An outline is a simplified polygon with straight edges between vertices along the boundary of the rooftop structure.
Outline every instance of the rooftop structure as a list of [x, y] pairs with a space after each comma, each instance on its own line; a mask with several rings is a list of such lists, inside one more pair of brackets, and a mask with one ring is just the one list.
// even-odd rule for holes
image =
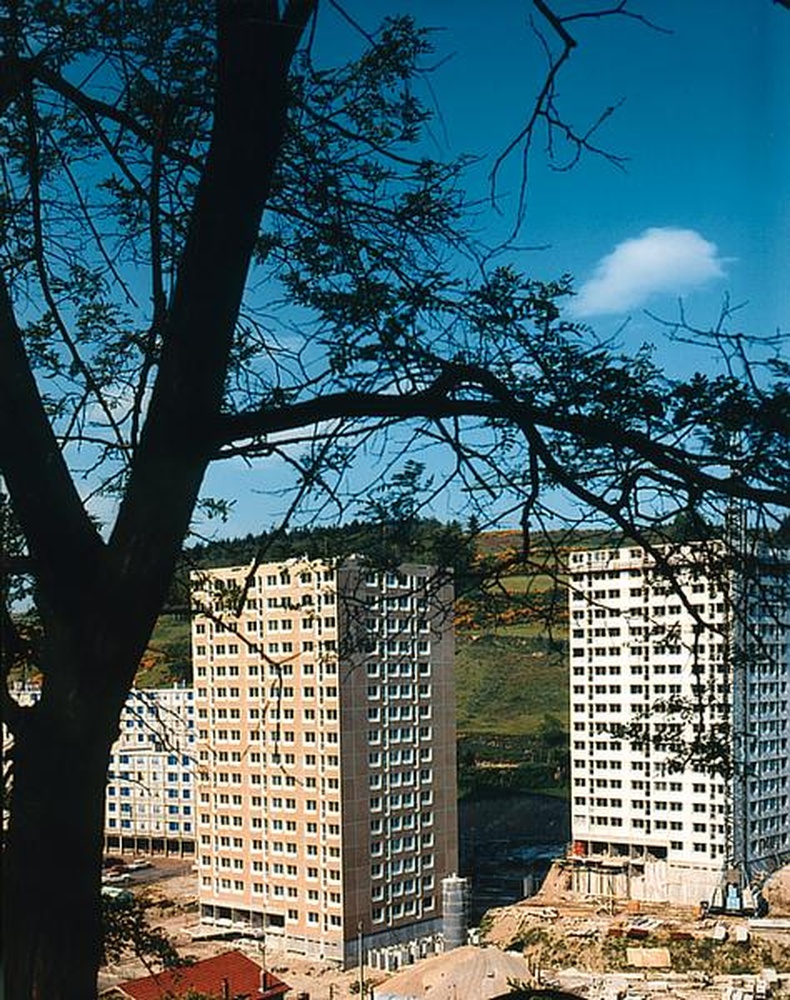
[[280, 1000], [291, 988], [272, 973], [264, 970], [240, 951], [234, 950], [217, 956], [153, 975], [123, 982], [113, 989], [131, 1000], [174, 1000], [174, 998], [191, 996], [193, 993], [230, 1000], [243, 997], [247, 1000]]

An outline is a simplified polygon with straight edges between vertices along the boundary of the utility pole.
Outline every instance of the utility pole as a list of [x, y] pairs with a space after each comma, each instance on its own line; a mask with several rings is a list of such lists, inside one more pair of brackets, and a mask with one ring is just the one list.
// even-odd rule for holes
[[358, 921], [358, 954], [359, 976], [359, 992], [360, 1000], [364, 1000], [364, 964], [363, 941], [363, 925], [362, 921]]
[[267, 988], [266, 954], [266, 934], [264, 929], [262, 929], [257, 933], [259, 949], [261, 958], [261, 992], [265, 992]]

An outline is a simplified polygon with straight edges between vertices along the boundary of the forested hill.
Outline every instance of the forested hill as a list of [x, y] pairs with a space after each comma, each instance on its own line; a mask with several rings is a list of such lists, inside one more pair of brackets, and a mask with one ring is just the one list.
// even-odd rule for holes
[[354, 553], [361, 553], [379, 561], [431, 558], [450, 563], [458, 556], [471, 557], [473, 545], [471, 535], [457, 522], [443, 523], [434, 519], [410, 519], [402, 522], [374, 523], [355, 520], [343, 525], [305, 527], [252, 534], [239, 538], [217, 540], [188, 547], [186, 555], [195, 565], [207, 567], [225, 564], [244, 564], [257, 557], [261, 561], [272, 561], [302, 555], [312, 558], [335, 558]]
[[456, 628], [488, 631], [490, 623], [513, 624], [527, 616], [554, 615], [558, 603], [564, 605], [563, 585], [565, 554], [573, 548], [623, 544], [623, 540], [591, 530], [557, 531], [537, 534], [531, 538], [527, 557], [523, 536], [519, 530], [478, 531], [474, 524], [465, 528], [457, 522], [444, 523], [430, 518], [409, 518], [387, 522], [353, 521], [341, 526], [297, 528], [197, 544], [187, 548], [172, 587], [169, 604], [172, 610], [189, 606], [189, 571], [194, 569], [249, 565], [297, 557], [339, 559], [352, 554], [364, 556], [372, 565], [389, 569], [409, 560], [452, 569], [457, 603]]
[[406, 561], [420, 562], [452, 568], [458, 589], [464, 591], [476, 585], [479, 575], [475, 536], [456, 522], [444, 523], [434, 519], [409, 519], [384, 523], [353, 521], [341, 526], [298, 528], [211, 542], [188, 547], [183, 560], [186, 569], [249, 564], [253, 561], [266, 562], [301, 556], [312, 558], [341, 558], [353, 554], [365, 555], [375, 566], [392, 567]]
[[[415, 561], [451, 568], [454, 572], [457, 593], [466, 594], [480, 586], [499, 568], [507, 574], [520, 560], [523, 544], [522, 533], [514, 529], [479, 532], [473, 524], [467, 528], [455, 521], [446, 524], [433, 518], [373, 523], [356, 520], [341, 526], [314, 526], [213, 541], [188, 547], [184, 557], [184, 569], [250, 564], [254, 560], [265, 562], [300, 556], [311, 558], [340, 558], [352, 554], [366, 555], [374, 565], [393, 566], [405, 561]], [[577, 530], [569, 532], [551, 532], [540, 535], [530, 543], [535, 569], [556, 569], [560, 553], [574, 547], [620, 543], [595, 531]]]
[[[355, 521], [341, 527], [307, 528], [216, 541], [188, 547], [172, 595], [172, 608], [186, 610], [188, 570], [274, 561], [296, 556], [335, 558], [358, 552], [378, 565], [393, 565], [409, 560], [449, 567], [453, 569], [456, 594], [458, 722], [461, 733], [519, 737], [538, 732], [548, 714], [565, 722], [567, 677], [564, 665], [565, 601], [561, 581], [561, 554], [574, 546], [603, 544], [603, 539], [589, 531], [540, 536], [532, 539], [530, 564], [523, 561], [523, 538], [517, 530], [485, 532], [432, 519], [412, 519], [388, 523]], [[144, 658], [137, 681], [139, 686], [158, 686], [191, 679], [188, 614], [163, 614]]]

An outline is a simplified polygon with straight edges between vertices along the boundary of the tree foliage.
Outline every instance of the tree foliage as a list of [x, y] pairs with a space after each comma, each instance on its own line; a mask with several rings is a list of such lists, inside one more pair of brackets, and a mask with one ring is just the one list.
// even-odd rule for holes
[[[443, 162], [427, 155], [421, 136], [431, 114], [417, 95], [432, 37], [408, 18], [390, 18], [374, 33], [359, 32], [357, 54], [339, 67], [318, 60], [322, 23], [313, 0], [158, 0], [102, 3], [17, 0], [3, 13], [0, 97], [2, 278], [0, 282], [0, 464], [25, 549], [8, 564], [31, 579], [43, 636], [36, 666], [44, 678], [41, 699], [25, 710], [6, 696], [4, 713], [14, 735], [14, 779], [4, 881], [10, 996], [89, 996], [100, 952], [99, 889], [103, 781], [121, 707], [166, 593], [186, 534], [199, 503], [208, 465], [238, 456], [293, 470], [295, 494], [283, 499], [283, 524], [291, 524], [301, 503], [316, 517], [336, 520], [362, 491], [361, 472], [375, 465], [362, 514], [409, 522], [453, 480], [483, 526], [492, 504], [521, 516], [529, 559], [529, 528], [553, 517], [560, 492], [571, 520], [597, 515], [653, 548], [644, 526], [660, 529], [683, 510], [719, 523], [727, 504], [748, 503], [763, 528], [788, 501], [788, 367], [779, 359], [756, 368], [722, 326], [715, 333], [731, 364], [727, 376], [672, 381], [643, 350], [629, 356], [564, 315], [572, 279], [539, 282], [490, 256], [462, 187], [465, 159]], [[556, 80], [583, 20], [558, 17], [541, 1], [535, 6], [560, 46], [519, 139], [528, 154], [539, 126], [557, 131]], [[73, 860], [54, 901], [40, 863], [55, 843]], [[578, 154], [594, 152], [588, 135], [568, 130]], [[4, 648], [18, 644], [12, 617], [3, 614]], [[437, 448], [451, 460], [433, 464]]]
[[[259, 534], [233, 539], [223, 539], [189, 545], [185, 551], [171, 597], [175, 607], [184, 606], [187, 598], [185, 576], [188, 571], [216, 566], [249, 564], [255, 561], [275, 561], [304, 556], [311, 559], [339, 559], [358, 554], [375, 565], [391, 568], [407, 561], [422, 562], [451, 569], [457, 594], [465, 594], [476, 586], [485, 570], [480, 568], [475, 537], [455, 522], [445, 524], [433, 518], [419, 517], [396, 518], [388, 516], [392, 512], [379, 510], [376, 517], [355, 518], [337, 525], [312, 525], [285, 530], [275, 529]], [[382, 502], [376, 497], [369, 504], [378, 506]]]
[[105, 962], [117, 962], [131, 955], [140, 960], [150, 974], [187, 964], [180, 956], [174, 944], [162, 928], [151, 924], [143, 900], [129, 892], [115, 897], [102, 895], [103, 946]]
[[[208, 458], [278, 456], [293, 466], [301, 489], [335, 516], [349, 503], [336, 484], [353, 466], [352, 453], [374, 445], [393, 422], [410, 416], [421, 440], [449, 443], [459, 457], [455, 474], [485, 511], [487, 497], [504, 494], [538, 518], [545, 487], [568, 489], [578, 506], [598, 510], [622, 526], [700, 505], [699, 492], [786, 503], [787, 372], [778, 358], [770, 362], [777, 379], [697, 374], [686, 383], [669, 381], [644, 350], [625, 356], [562, 315], [572, 281], [536, 282], [508, 265], [488, 267], [481, 241], [472, 239], [462, 183], [464, 160], [443, 163], [426, 157], [419, 139], [430, 114], [417, 97], [421, 60], [431, 52], [431, 35], [407, 18], [392, 18], [353, 61], [338, 68], [315, 67], [309, 47], [295, 57], [287, 84], [288, 117], [273, 166], [262, 226], [253, 234], [247, 294], [236, 284], [238, 317], [223, 335], [224, 362], [202, 376], [220, 402], [214, 414], [178, 394], [178, 422], [198, 421]], [[172, 316], [180, 307], [179, 277], [212, 136], [215, 71], [212, 5], [125, 5], [115, 18], [81, 3], [55, 14], [34, 4], [19, 6], [8, 75], [19, 89], [5, 122], [8, 272], [16, 289], [26, 289], [19, 323], [62, 443], [95, 492], [123, 497], [148, 414], [156, 414]], [[233, 169], [266, 172], [249, 148]], [[424, 496], [447, 485], [444, 475], [424, 485]], [[384, 464], [386, 482], [405, 474]], [[197, 366], [201, 337], [189, 337]]]

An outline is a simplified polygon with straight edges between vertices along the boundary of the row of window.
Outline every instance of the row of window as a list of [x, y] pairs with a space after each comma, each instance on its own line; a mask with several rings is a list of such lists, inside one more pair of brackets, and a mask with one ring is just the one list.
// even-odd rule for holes
[[[278, 768], [295, 766], [296, 754], [288, 752], [282, 753], [276, 750], [269, 754], [256, 750], [245, 752], [238, 750], [220, 750], [212, 753], [207, 749], [200, 749], [199, 754], [199, 760], [203, 763], [207, 763], [210, 758], [219, 763], [241, 763], [248, 760], [250, 765], [258, 765]], [[332, 753], [319, 756], [313, 753], [307, 753], [300, 758], [301, 766], [312, 769], [320, 764], [322, 768], [335, 768], [339, 766], [339, 755]], [[207, 772], [203, 780], [208, 780], [209, 776]]]
[[[371, 768], [414, 764], [417, 760], [417, 751], [409, 747], [404, 748], [393, 748], [386, 752], [374, 751], [368, 754], [368, 763]], [[433, 759], [433, 751], [431, 747], [421, 747], [419, 751], [419, 761], [426, 764]]]
[[[248, 729], [243, 732], [239, 729], [230, 729], [220, 728], [212, 732], [211, 737], [215, 742], [229, 742], [241, 743], [243, 738], [256, 743], [267, 743], [267, 733], [262, 729]], [[300, 733], [301, 742], [306, 745], [321, 744], [339, 744], [339, 735], [337, 731], [315, 733], [311, 731]], [[295, 732], [290, 730], [281, 730], [274, 726], [268, 734], [268, 739], [275, 744], [296, 744]], [[198, 734], [200, 741], [209, 741], [209, 729], [201, 729]], [[270, 715], [270, 719], [274, 719], [274, 715]]]
[[422, 768], [418, 771], [401, 771], [369, 774], [369, 789], [374, 790], [388, 788], [395, 788], [414, 785], [418, 783], [423, 784], [431, 783], [433, 779], [432, 768]]
[[370, 707], [367, 711], [367, 722], [391, 722], [395, 720], [410, 721], [416, 718], [423, 720], [432, 718], [432, 706], [428, 704], [418, 706], [408, 705], [391, 705], [386, 708]]
[[[117, 802], [107, 802], [107, 812], [111, 814], [119, 811], [123, 813], [134, 813], [139, 816], [144, 816], [149, 813], [152, 815], [161, 815], [164, 810], [163, 806], [155, 804], [150, 805], [140, 802], [135, 803], [133, 811], [132, 803], [121, 803], [119, 810]], [[189, 816], [192, 812], [191, 806], [187, 805], [168, 805], [166, 810], [168, 815], [180, 815]]]
[[148, 822], [138, 820], [134, 821], [127, 819], [121, 819], [119, 823], [114, 817], [107, 820], [107, 827], [110, 829], [134, 830], [137, 834], [146, 834], [163, 830], [164, 829], [171, 833], [176, 833], [191, 834], [193, 829], [192, 823], [188, 821], [181, 823], [177, 821], [169, 821], [164, 826], [158, 822], [146, 823]]
[[381, 685], [371, 683], [367, 687], [367, 696], [369, 700], [392, 699], [402, 699], [427, 698], [431, 696], [431, 685], [425, 681], [418, 684], [408, 683]]
[[[149, 796], [156, 799], [160, 798], [160, 790], [143, 787], [135, 787], [133, 791], [129, 786], [121, 786], [109, 785], [107, 788], [107, 795], [112, 798], [118, 794], [122, 797], [132, 797], [134, 790], [134, 797], [138, 798]], [[167, 790], [167, 798], [171, 799], [175, 799], [179, 797], [179, 790], [171, 788]], [[191, 789], [185, 788], [180, 790], [180, 797], [188, 801], [191, 797]]]
[[[397, 727], [391, 726], [387, 728], [368, 731], [368, 746], [375, 746], [385, 743], [390, 744], [403, 742], [410, 743], [419, 740], [431, 740], [432, 730], [431, 726], [409, 727]], [[376, 718], [370, 721], [377, 721]]]
[[[649, 811], [654, 810], [658, 812], [664, 811], [681, 812], [688, 808], [688, 803], [658, 800], [646, 801], [642, 799], [632, 799], [625, 804], [630, 810]], [[623, 798], [600, 796], [574, 796], [574, 806], [587, 806], [597, 808], [623, 808]], [[703, 803], [692, 803], [692, 812], [698, 814], [706, 812], [707, 806]], [[709, 806], [710, 815], [722, 814], [725, 808], [722, 804]]]
[[[284, 831], [291, 833], [303, 833], [309, 836], [316, 836], [320, 834], [321, 838], [333, 837], [339, 837], [340, 833], [339, 824], [331, 822], [327, 823], [319, 823], [309, 820], [304, 823], [300, 824], [293, 820], [264, 820], [259, 829], [268, 830], [270, 826], [275, 832]], [[249, 840], [239, 836], [221, 835], [212, 837], [209, 833], [202, 832], [200, 836], [201, 847], [208, 849], [213, 845], [215, 850], [244, 850], [247, 844], [252, 852], [262, 852], [269, 844], [260, 835]], [[336, 847], [329, 847], [330, 856], [335, 856]]]
[[384, 796], [372, 796], [369, 801], [369, 808], [372, 813], [401, 809], [414, 808], [416, 803], [422, 808], [433, 804], [433, 793], [429, 790], [422, 790], [417, 797], [414, 792], [408, 791], [403, 793], [391, 792]]
[[[299, 779], [293, 774], [278, 771], [268, 775], [255, 772], [247, 775], [248, 783], [252, 785], [267, 786], [274, 788], [285, 787], [293, 788], [299, 784], [304, 786], [307, 790], [317, 788], [317, 776], [309, 775]], [[226, 784], [243, 785], [245, 776], [243, 772], [233, 771], [219, 771], [215, 770], [209, 774], [213, 786]], [[335, 777], [321, 777], [321, 787], [322, 791], [339, 789], [339, 779]], [[202, 798], [208, 793], [200, 793]]]
[[[675, 792], [687, 794], [687, 790], [681, 782], [677, 781], [668, 782], [663, 780], [644, 781], [640, 779], [634, 779], [627, 783], [634, 790], [645, 790], [649, 794], [651, 790]], [[702, 782], [693, 782], [692, 787], [693, 793], [698, 795], [703, 794], [707, 795], [724, 794], [725, 788], [723, 784], [709, 785]], [[590, 790], [597, 788], [621, 788], [623, 784], [620, 779], [614, 779], [590, 778], [589, 783]], [[580, 787], [587, 786], [587, 778], [581, 777], [574, 780], [574, 785]]]
[[427, 573], [409, 574], [403, 574], [394, 572], [378, 573], [374, 571], [366, 571], [363, 580], [364, 584], [368, 587], [397, 588], [409, 588], [416, 591], [423, 591], [429, 579]]
[[212, 694], [215, 700], [229, 699], [238, 701], [244, 698], [255, 701], [270, 699], [293, 699], [296, 695], [306, 700], [318, 697], [322, 699], [335, 699], [338, 695], [338, 689], [336, 680], [320, 685], [316, 688], [312, 683], [301, 687], [297, 690], [292, 686], [292, 682], [283, 685], [282, 678], [280, 683], [274, 684], [269, 687], [252, 686], [244, 688], [232, 685], [228, 687], [223, 684], [211, 688], [198, 685], [197, 694], [199, 699], [206, 699]]
[[168, 772], [163, 775], [160, 769], [148, 771], [136, 771], [134, 774], [128, 770], [124, 770], [117, 772], [113, 770], [108, 770], [107, 775], [108, 782], [118, 781], [131, 782], [147, 782], [151, 781], [155, 782], [159, 781], [161, 776], [168, 784], [181, 783], [187, 784], [191, 782], [191, 772], [186, 770], [175, 772]]
[[[259, 590], [265, 587], [274, 587], [291, 586], [293, 582], [297, 582], [301, 586], [316, 585], [322, 582], [335, 582], [335, 571], [330, 568], [295, 571], [293, 579], [290, 568], [282, 567], [275, 572], [270, 571], [257, 574], [252, 581], [252, 585]], [[228, 590], [234, 593], [241, 588], [245, 581], [243, 577], [222, 577], [213, 572], [208, 572], [202, 581], [204, 588], [220, 594]], [[199, 572], [196, 577], [196, 582], [201, 580]]]
[[[274, 795], [268, 797], [259, 795], [244, 796], [240, 794], [220, 793], [212, 797], [214, 806], [219, 807], [223, 806], [241, 808], [245, 805], [249, 805], [253, 809], [267, 809], [271, 811], [278, 811], [295, 812], [299, 809], [309, 812], [317, 813], [320, 804], [317, 799], [307, 798], [299, 801], [295, 797]], [[339, 812], [340, 805], [337, 800], [325, 799], [320, 802], [321, 812]]]
[[[270, 722], [285, 721], [292, 721], [297, 718], [294, 708], [281, 708], [276, 704], [268, 707], [254, 707], [248, 708], [244, 716], [248, 722], [260, 723], [266, 720]], [[199, 709], [199, 722], [205, 722], [209, 721], [222, 723], [227, 720], [234, 721], [242, 721], [242, 710], [238, 708], [221, 708]], [[337, 722], [339, 717], [338, 709], [330, 708], [325, 709], [305, 708], [301, 710], [301, 721], [308, 723], [330, 723]], [[406, 714], [397, 715], [397, 709], [395, 717], [412, 718], [411, 710]], [[430, 717], [430, 710], [421, 714]]]
[[[371, 913], [374, 924], [388, 924], [404, 918], [411, 918], [418, 912], [418, 902], [414, 900], [407, 900], [402, 903], [395, 902], [388, 906], [374, 906]], [[421, 913], [430, 913], [435, 907], [434, 896], [428, 896], [421, 899]]]
[[[242, 670], [247, 678], [256, 678], [263, 677], [267, 672], [269, 677], [280, 679], [295, 676], [294, 662], [282, 662], [280, 663], [269, 663], [267, 670], [265, 665], [254, 663], [243, 668], [237, 664], [202, 666], [196, 667], [196, 677], [201, 678], [238, 678], [242, 676]], [[319, 663], [319, 685], [323, 682], [322, 674], [328, 676], [336, 675], [338, 671], [337, 663], [333, 661]], [[299, 670], [303, 676], [314, 677], [316, 672], [314, 662], [304, 662], [298, 664]], [[312, 653], [314, 644], [310, 642], [301, 644], [309, 649], [303, 650]], [[199, 687], [197, 696], [201, 696]]]
[[[287, 877], [296, 878], [303, 870], [308, 881], [318, 881], [320, 875], [323, 882], [341, 882], [341, 874], [339, 868], [332, 868], [325, 865], [320, 869], [314, 864], [309, 863], [303, 868], [294, 864], [281, 864], [277, 866], [283, 870], [279, 877]], [[243, 873], [245, 869], [244, 859], [238, 857], [232, 858], [223, 856], [219, 857], [211, 857], [203, 854], [200, 859], [201, 868], [213, 868], [222, 870], [231, 869], [237, 873]], [[259, 860], [253, 860], [250, 864], [250, 872], [268, 875], [269, 865]], [[297, 855], [296, 845], [285, 845], [294, 849], [284, 851], [281, 843], [279, 849], [273, 848], [272, 853]], [[317, 857], [315, 851], [307, 853], [308, 858]], [[275, 866], [271, 865], [273, 875]], [[295, 890], [292, 896], [297, 896]]]
[[[216, 657], [239, 656], [239, 646], [235, 643], [228, 644], [220, 643], [209, 646], [199, 643], [194, 646], [195, 657], [204, 657], [210, 654]], [[311, 640], [305, 640], [301, 642], [301, 651], [313, 653], [317, 648], [319, 654], [328, 653], [335, 653], [337, 649], [337, 643], [335, 639], [321, 639], [316, 643]], [[280, 643], [271, 643], [267, 645], [266, 652], [270, 654], [294, 654], [294, 643], [285, 641]], [[255, 643], [247, 643], [244, 649], [245, 655], [256, 656], [262, 652], [259, 645]]]

